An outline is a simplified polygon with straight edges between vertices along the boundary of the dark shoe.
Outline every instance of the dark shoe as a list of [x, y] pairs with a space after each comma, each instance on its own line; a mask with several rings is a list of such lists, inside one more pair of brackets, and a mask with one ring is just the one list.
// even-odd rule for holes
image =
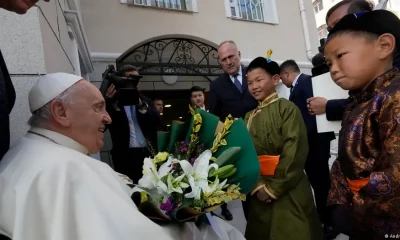
[[224, 218], [228, 221], [234, 220], [233, 219], [233, 217], [231, 213], [228, 209], [223, 209], [221, 212], [222, 216], [224, 216]]
[[323, 231], [325, 240], [332, 240], [336, 239], [336, 238], [339, 234], [339, 233], [334, 227], [327, 225], [323, 227]]

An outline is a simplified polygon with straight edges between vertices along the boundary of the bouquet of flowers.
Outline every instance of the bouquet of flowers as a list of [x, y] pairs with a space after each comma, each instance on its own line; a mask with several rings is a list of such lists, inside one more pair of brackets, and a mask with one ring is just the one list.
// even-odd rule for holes
[[144, 159], [143, 176], [139, 181], [136, 191], [132, 197], [141, 212], [151, 219], [168, 221], [175, 220], [179, 222], [183, 222], [191, 220], [215, 209], [227, 202], [238, 199], [245, 200], [247, 194], [257, 181], [260, 169], [256, 153], [243, 119], [234, 119], [229, 116], [224, 123], [220, 122], [218, 117], [199, 109], [195, 110], [190, 108], [192, 115], [191, 121], [187, 123], [176, 121], [172, 123], [170, 132], [158, 132], [158, 153], [153, 152], [153, 157]]

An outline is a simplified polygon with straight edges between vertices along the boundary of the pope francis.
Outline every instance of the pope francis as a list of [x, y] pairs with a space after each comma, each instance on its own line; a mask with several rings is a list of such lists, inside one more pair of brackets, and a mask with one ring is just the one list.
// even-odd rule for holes
[[111, 120], [105, 109], [105, 102], [99, 90], [93, 85], [81, 77], [63, 73], [55, 73], [41, 77], [29, 92], [29, 104], [32, 116], [29, 122], [32, 128], [6, 154], [0, 164], [0, 233], [14, 240], [93, 240], [172, 239], [164, 230], [139, 212], [130, 197], [130, 189], [109, 166], [88, 156], [89, 153], [96, 153], [103, 147], [103, 134], [105, 127]]

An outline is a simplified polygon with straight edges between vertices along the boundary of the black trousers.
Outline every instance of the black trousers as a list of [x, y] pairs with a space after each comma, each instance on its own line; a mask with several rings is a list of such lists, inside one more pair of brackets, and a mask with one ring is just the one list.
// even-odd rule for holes
[[330, 151], [330, 141], [323, 139], [317, 139], [319, 138], [309, 141], [309, 146], [310, 150], [306, 162], [305, 167], [305, 171], [307, 175], [314, 192], [315, 199], [317, 210], [319, 214], [321, 222], [327, 225], [332, 225], [332, 212], [331, 207], [327, 207], [327, 200], [331, 182], [330, 179], [329, 165]]
[[112, 154], [113, 162], [115, 171], [128, 176], [136, 185], [139, 180], [143, 175], [143, 166], [144, 158], [151, 156], [147, 148], [130, 148], [122, 150], [113, 149]]

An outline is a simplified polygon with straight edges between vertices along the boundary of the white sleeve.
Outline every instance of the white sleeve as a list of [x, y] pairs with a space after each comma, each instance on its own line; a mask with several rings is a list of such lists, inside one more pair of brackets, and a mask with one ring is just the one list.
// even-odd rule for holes
[[16, 219], [13, 240], [73, 240], [98, 240], [163, 239], [171, 239], [162, 228], [140, 213], [118, 180], [110, 171], [110, 175], [101, 176], [87, 166], [73, 163], [53, 167], [36, 176], [30, 187], [25, 187], [17, 201], [20, 208]]

